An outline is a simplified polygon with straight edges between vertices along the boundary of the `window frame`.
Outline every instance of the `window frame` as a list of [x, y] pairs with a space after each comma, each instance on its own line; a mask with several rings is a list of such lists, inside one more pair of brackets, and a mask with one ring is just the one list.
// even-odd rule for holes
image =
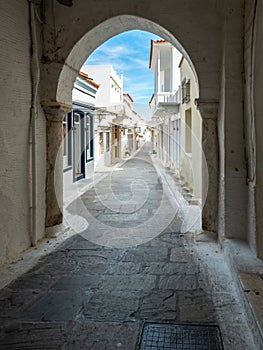
[[[92, 161], [94, 158], [94, 139], [93, 141], [94, 136], [93, 125], [93, 114], [87, 112], [86, 114], [85, 112], [85, 157], [86, 163]], [[89, 141], [87, 142], [87, 126], [88, 124], [89, 134]]]
[[[72, 132], [71, 134], [72, 126], [72, 112], [69, 112], [63, 117], [62, 126], [63, 147], [63, 171], [71, 170], [72, 166]], [[66, 149], [66, 154], [65, 152]]]
[[192, 116], [192, 109], [190, 108], [185, 111], [185, 153], [190, 156], [192, 155], [193, 148], [192, 135], [193, 130], [192, 129], [193, 125], [191, 124], [193, 123]]
[[191, 94], [190, 79], [187, 79], [185, 77], [181, 84], [182, 96], [182, 102], [183, 104], [186, 103], [190, 102], [191, 98]]

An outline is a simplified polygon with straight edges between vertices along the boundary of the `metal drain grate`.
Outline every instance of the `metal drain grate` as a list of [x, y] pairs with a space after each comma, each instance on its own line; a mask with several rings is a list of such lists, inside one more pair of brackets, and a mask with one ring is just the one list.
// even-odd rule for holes
[[146, 323], [144, 326], [140, 343], [140, 350], [211, 350], [221, 350], [223, 349], [221, 341], [220, 331], [218, 327], [214, 326], [206, 326], [184, 325], [160, 324]]

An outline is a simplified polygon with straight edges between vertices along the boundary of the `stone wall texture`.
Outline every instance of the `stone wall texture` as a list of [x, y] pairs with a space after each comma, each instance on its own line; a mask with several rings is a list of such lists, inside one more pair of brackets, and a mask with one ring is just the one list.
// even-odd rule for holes
[[[29, 20], [29, 7], [27, 1], [17, 0], [2, 1], [0, 5], [1, 19], [0, 28], [1, 48], [0, 63], [1, 69], [0, 92], [0, 103], [1, 107], [0, 120], [0, 156], [1, 162], [0, 175], [1, 179], [0, 196], [1, 209], [0, 238], [0, 264], [12, 259], [20, 252], [30, 247], [29, 222], [29, 150], [29, 132], [31, 97], [30, 51], [31, 46]], [[37, 150], [38, 154], [37, 169], [37, 186], [39, 191], [37, 201], [37, 238], [40, 239], [44, 235], [45, 191], [45, 122], [43, 114], [40, 110], [37, 125]]]

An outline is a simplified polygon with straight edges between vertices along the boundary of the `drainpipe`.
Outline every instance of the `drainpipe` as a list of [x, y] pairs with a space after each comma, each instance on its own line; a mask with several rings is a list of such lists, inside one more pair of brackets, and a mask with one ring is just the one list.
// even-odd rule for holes
[[31, 100], [30, 119], [29, 142], [29, 152], [30, 158], [29, 163], [29, 197], [30, 205], [29, 209], [30, 213], [30, 238], [31, 246], [36, 246], [37, 240], [36, 217], [36, 203], [37, 183], [36, 179], [37, 175], [36, 162], [36, 130], [37, 108], [38, 91], [40, 79], [40, 72], [38, 51], [38, 47], [35, 10], [36, 12], [35, 4], [39, 4], [40, 2], [36, 0], [29, 0], [30, 18], [30, 24], [31, 46], [31, 75], [32, 93]]

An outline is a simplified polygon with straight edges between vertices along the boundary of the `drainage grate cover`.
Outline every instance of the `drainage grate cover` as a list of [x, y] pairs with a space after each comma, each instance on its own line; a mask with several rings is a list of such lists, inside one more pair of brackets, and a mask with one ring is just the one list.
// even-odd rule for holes
[[146, 323], [144, 326], [140, 343], [140, 350], [211, 350], [221, 350], [223, 349], [221, 341], [220, 331], [217, 326], [206, 326], [184, 325], [160, 324]]

